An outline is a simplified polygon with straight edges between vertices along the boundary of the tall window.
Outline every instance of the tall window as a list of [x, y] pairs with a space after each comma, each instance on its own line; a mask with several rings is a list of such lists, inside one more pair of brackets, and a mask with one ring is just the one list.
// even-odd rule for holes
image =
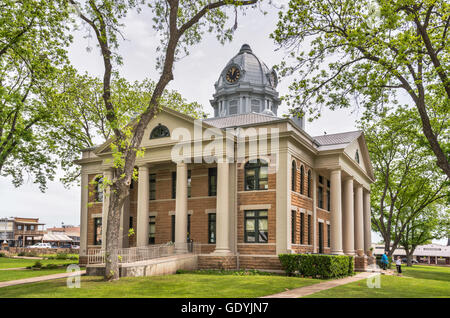
[[327, 180], [327, 210], [330, 211], [331, 207], [330, 191], [330, 180]]
[[98, 217], [100, 218], [94, 218], [94, 245], [102, 245], [102, 218]]
[[312, 232], [311, 221], [311, 215], [308, 215], [308, 245], [311, 245]]
[[131, 215], [129, 218], [129, 229], [132, 229], [134, 227], [133, 222], [133, 218]]
[[258, 210], [256, 211], [245, 211], [245, 221], [244, 225], [245, 241], [247, 243], [268, 243], [268, 210]]
[[171, 241], [174, 242], [175, 242], [175, 215], [171, 215]]
[[268, 167], [267, 163], [263, 160], [257, 159], [259, 160], [250, 161], [245, 164], [245, 190], [268, 190]]
[[214, 244], [215, 242], [216, 244], [216, 214], [214, 213], [209, 213], [208, 216], [208, 243]]
[[103, 198], [104, 196], [102, 184], [103, 182], [103, 177], [97, 177], [95, 180], [95, 201], [98, 202], [103, 202]]
[[304, 168], [305, 167], [301, 166], [300, 171], [300, 193], [303, 194], [304, 194]]
[[292, 244], [296, 244], [296, 212], [297, 211], [293, 210], [291, 212], [291, 242]]
[[155, 216], [150, 216], [149, 219], [149, 244], [155, 244], [155, 242], [156, 218]]
[[208, 195], [211, 196], [216, 196], [217, 192], [217, 168], [209, 168], [208, 171]]
[[300, 213], [300, 244], [304, 244], [304, 213]]
[[360, 151], [356, 150], [355, 157], [356, 162], [359, 164], [360, 162], [359, 152]]
[[175, 199], [176, 197], [176, 171], [173, 171], [172, 174], [172, 199]]
[[307, 179], [307, 193], [308, 197], [311, 197], [311, 170], [308, 170], [307, 177], [308, 181]]
[[149, 191], [150, 191], [149, 195], [149, 199], [151, 200], [155, 200], [156, 198], [156, 174], [150, 174], [149, 177]]
[[191, 216], [192, 215], [188, 214], [187, 223], [187, 242], [190, 242], [191, 238], [190, 227], [191, 229]]
[[330, 224], [327, 224], [327, 243], [328, 247], [331, 247], [331, 228]]
[[292, 161], [292, 165], [291, 182], [291, 187], [292, 191], [296, 191], [296, 174], [297, 170], [296, 168], [296, 164], [295, 160]]
[[318, 207], [322, 209], [323, 209], [323, 188], [324, 187], [320, 186], [318, 188]]
[[191, 170], [188, 170], [187, 183], [187, 188], [188, 196], [190, 199], [191, 195], [191, 185], [192, 181], [191, 174]]

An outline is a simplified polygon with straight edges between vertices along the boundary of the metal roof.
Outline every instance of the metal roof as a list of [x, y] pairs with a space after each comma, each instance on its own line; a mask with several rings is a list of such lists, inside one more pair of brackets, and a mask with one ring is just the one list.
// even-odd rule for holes
[[337, 145], [342, 144], [346, 144], [350, 143], [361, 135], [362, 131], [358, 130], [359, 131], [354, 131], [341, 133], [333, 134], [329, 134], [318, 136], [312, 137], [322, 146]]
[[203, 121], [213, 126], [218, 128], [237, 127], [245, 125], [257, 124], [262, 123], [280, 120], [281, 118], [269, 115], [258, 113], [248, 113], [244, 114], [234, 115], [224, 117], [220, 117], [208, 118]]
[[46, 233], [48, 234], [44, 234], [43, 239], [43, 241], [64, 241], [71, 242], [72, 240], [71, 238], [64, 234], [52, 234]]

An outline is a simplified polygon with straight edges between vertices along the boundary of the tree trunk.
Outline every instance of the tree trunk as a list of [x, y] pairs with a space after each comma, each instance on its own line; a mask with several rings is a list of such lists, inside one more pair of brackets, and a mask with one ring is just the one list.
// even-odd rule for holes
[[109, 202], [107, 225], [106, 240], [105, 263], [105, 280], [109, 281], [118, 280], [120, 276], [119, 269], [119, 261], [118, 259], [120, 255], [118, 254], [119, 244], [120, 222], [122, 207], [124, 203], [124, 200], [128, 195], [127, 191], [119, 188], [114, 187], [113, 191], [109, 190], [110, 194], [107, 198]]

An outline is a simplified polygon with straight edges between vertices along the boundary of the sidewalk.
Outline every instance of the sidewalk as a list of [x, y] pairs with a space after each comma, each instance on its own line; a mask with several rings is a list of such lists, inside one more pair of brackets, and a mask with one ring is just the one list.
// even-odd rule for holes
[[17, 285], [21, 284], [25, 284], [39, 282], [43, 281], [56, 279], [69, 277], [78, 274], [83, 275], [87, 272], [85, 270], [81, 270], [83, 271], [67, 273], [63, 273], [48, 275], [36, 277], [17, 280], [8, 281], [4, 282], [0, 282], [0, 288], [5, 287]]
[[302, 287], [279, 293], [262, 297], [260, 298], [297, 298], [305, 296], [316, 293], [320, 291], [347, 284], [353, 282], [368, 278], [377, 274], [372, 272], [362, 272], [353, 276], [324, 282], [316, 284], [309, 286]]

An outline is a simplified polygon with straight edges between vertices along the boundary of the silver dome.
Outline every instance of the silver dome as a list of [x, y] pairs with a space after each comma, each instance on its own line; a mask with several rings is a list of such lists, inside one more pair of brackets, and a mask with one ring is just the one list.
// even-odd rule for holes
[[[220, 88], [243, 84], [247, 84], [259, 86], [266, 86], [266, 89], [274, 89], [277, 84], [276, 73], [274, 70], [270, 70], [265, 63], [258, 58], [252, 51], [248, 44], [243, 44], [240, 50], [227, 64], [222, 71], [215, 85], [216, 89], [220, 91]], [[234, 65], [240, 69], [241, 75], [239, 79], [236, 83], [228, 83], [225, 78], [227, 70]]]
[[[276, 116], [278, 107], [280, 102], [276, 89], [277, 83], [277, 76], [275, 71], [268, 68], [266, 64], [259, 59], [253, 52], [248, 44], [244, 44], [236, 55], [232, 57], [222, 70], [215, 85], [215, 92], [212, 100], [210, 100], [211, 105], [214, 109], [214, 117], [222, 117], [241, 114], [256, 113], [261, 113], [266, 110], [272, 115]], [[235, 68], [240, 71], [236, 72]]]

